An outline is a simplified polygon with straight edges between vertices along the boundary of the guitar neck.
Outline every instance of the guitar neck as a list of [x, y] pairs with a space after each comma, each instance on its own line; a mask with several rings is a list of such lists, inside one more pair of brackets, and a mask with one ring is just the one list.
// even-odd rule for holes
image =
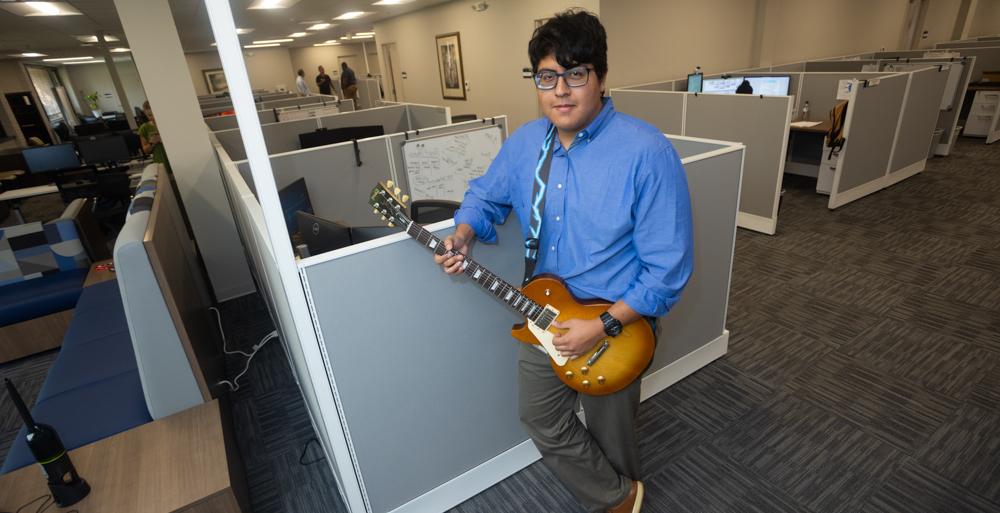
[[[463, 273], [471, 278], [484, 289], [502, 301], [519, 314], [536, 323], [547, 325], [553, 320], [549, 311], [523, 294], [518, 287], [513, 286], [480, 264], [466, 256], [463, 265]], [[438, 255], [445, 255], [447, 251], [441, 239], [415, 222], [411, 222], [406, 231], [412, 238]]]

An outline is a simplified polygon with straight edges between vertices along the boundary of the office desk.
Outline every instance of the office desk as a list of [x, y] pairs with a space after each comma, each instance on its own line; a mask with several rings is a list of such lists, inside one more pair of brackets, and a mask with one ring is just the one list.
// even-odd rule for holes
[[21, 224], [25, 222], [22, 214], [20, 210], [20, 200], [32, 197], [55, 193], [59, 192], [57, 186], [51, 184], [39, 186], [8, 190], [0, 194], [0, 201], [10, 201], [18, 224]]
[[[71, 451], [70, 456], [78, 472], [91, 486], [90, 495], [71, 507], [82, 513], [172, 513], [188, 512], [239, 513], [246, 497], [243, 492], [238, 460], [232, 452], [234, 441], [228, 427], [230, 419], [224, 416], [217, 399], [164, 418], [148, 423]], [[49, 493], [40, 469], [33, 464], [0, 477], [0, 511], [16, 511], [31, 500]], [[49, 511], [64, 511], [53, 506]], [[37, 506], [25, 510], [34, 512]]]
[[[827, 148], [825, 144], [825, 138], [833, 124], [828, 120], [823, 120], [820, 124], [809, 127], [790, 126], [788, 149], [786, 156], [785, 173], [816, 178], [817, 182], [817, 193], [828, 194], [832, 183], [832, 171], [829, 166], [823, 165]], [[831, 160], [834, 169], [836, 165], [835, 160]]]

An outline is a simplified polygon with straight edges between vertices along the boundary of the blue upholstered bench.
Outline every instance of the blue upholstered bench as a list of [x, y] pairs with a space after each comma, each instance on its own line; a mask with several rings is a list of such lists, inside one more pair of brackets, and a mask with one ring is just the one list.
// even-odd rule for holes
[[[152, 420], [146, 404], [118, 284], [113, 279], [84, 288], [77, 303], [73, 318], [63, 340], [62, 348], [47, 376], [31, 413], [37, 421], [54, 426], [68, 449], [76, 448], [132, 428]], [[35, 462], [24, 442], [25, 430], [23, 426], [11, 447], [0, 473], [7, 473]]]

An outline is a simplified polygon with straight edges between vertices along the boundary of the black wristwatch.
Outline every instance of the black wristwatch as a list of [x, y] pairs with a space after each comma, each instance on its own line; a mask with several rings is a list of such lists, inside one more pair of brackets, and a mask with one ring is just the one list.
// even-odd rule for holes
[[623, 328], [622, 322], [613, 317], [609, 312], [606, 311], [600, 315], [600, 318], [603, 323], [605, 334], [611, 337], [617, 336], [622, 332]]

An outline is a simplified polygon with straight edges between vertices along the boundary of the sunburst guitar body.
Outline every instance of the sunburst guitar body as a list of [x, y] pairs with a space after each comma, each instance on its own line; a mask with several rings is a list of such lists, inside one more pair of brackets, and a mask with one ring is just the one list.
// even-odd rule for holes
[[[637, 379], [648, 366], [654, 354], [655, 340], [651, 327], [644, 319], [625, 325], [619, 336], [601, 338], [587, 354], [570, 359], [560, 355], [551, 342], [559, 330], [552, 326], [553, 322], [574, 319], [596, 319], [612, 305], [606, 301], [578, 301], [558, 277], [547, 275], [536, 276], [522, 288], [516, 288], [468, 257], [464, 262], [463, 273], [526, 319], [512, 328], [512, 336], [522, 342], [541, 346], [549, 356], [549, 362], [557, 377], [568, 386], [581, 393], [589, 395], [607, 395], [621, 390]], [[406, 196], [399, 197], [400, 190], [389, 182], [375, 186], [371, 194], [370, 201], [375, 213], [391, 226], [405, 227], [408, 235], [438, 255], [444, 255], [446, 251], [441, 240], [408, 217], [405, 211]]]

